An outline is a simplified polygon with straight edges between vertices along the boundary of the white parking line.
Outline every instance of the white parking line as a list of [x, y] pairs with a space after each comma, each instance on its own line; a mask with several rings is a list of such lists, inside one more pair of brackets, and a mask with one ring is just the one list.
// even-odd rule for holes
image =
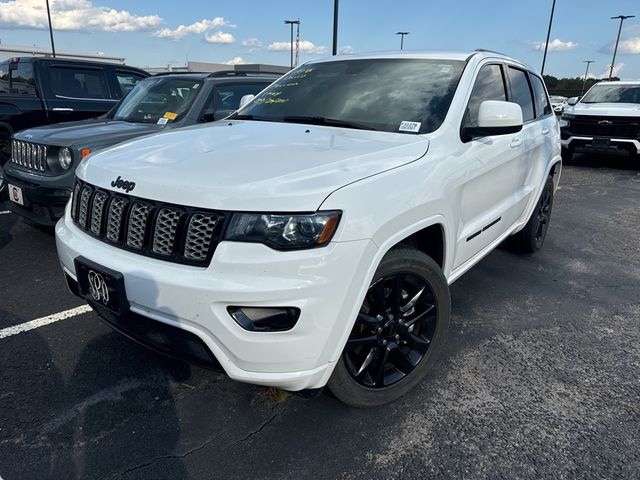
[[[5, 211], [0, 211], [0, 215], [9, 214], [12, 212], [8, 210]], [[2, 480], [1, 478], [0, 476], [0, 480]]]
[[84, 305], [75, 308], [30, 321], [25, 323], [0, 330], [0, 339], [6, 338], [15, 335], [59, 321], [77, 316], [93, 310], [88, 305]]

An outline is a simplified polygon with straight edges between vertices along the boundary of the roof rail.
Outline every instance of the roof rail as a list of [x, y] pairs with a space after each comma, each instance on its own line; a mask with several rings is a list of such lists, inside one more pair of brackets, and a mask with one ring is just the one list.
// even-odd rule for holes
[[479, 49], [475, 49], [474, 52], [478, 52], [493, 53], [506, 56], [504, 53], [488, 49], [478, 48]]
[[284, 74], [280, 72], [260, 71], [247, 71], [225, 70], [214, 72], [207, 76], [211, 78], [216, 77], [244, 76], [265, 75], [278, 75], [280, 76]]
[[206, 72], [194, 72], [188, 71], [190, 72], [182, 71], [168, 71], [166, 72], [160, 72], [153, 75], [154, 77], [158, 76], [177, 75], [205, 75], [208, 73]]

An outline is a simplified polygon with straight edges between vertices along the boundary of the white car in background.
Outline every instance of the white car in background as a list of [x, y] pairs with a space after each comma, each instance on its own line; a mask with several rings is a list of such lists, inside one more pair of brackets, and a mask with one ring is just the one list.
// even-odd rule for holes
[[564, 110], [567, 105], [568, 98], [563, 96], [552, 96], [554, 95], [550, 96], [551, 105], [553, 109], [553, 111], [557, 114], [562, 114]]
[[592, 86], [582, 98], [574, 97], [570, 99], [560, 122], [561, 127], [562, 151], [563, 158], [568, 161], [575, 152], [596, 153], [620, 153], [627, 154], [635, 159], [640, 159], [640, 81], [602, 81]]
[[450, 317], [450, 285], [506, 239], [522, 251], [533, 252], [541, 248], [546, 235], [561, 168], [559, 128], [541, 77], [525, 64], [491, 51], [460, 53], [392, 53], [336, 57], [310, 62], [285, 75], [226, 120], [140, 139], [91, 156], [78, 167], [72, 200], [56, 229], [58, 255], [71, 290], [81, 296], [114, 328], [156, 350], [226, 372], [232, 379], [294, 391], [317, 391], [326, 386], [343, 402], [360, 407], [380, 405], [395, 400], [422, 381], [433, 362], [433, 352], [442, 342]]

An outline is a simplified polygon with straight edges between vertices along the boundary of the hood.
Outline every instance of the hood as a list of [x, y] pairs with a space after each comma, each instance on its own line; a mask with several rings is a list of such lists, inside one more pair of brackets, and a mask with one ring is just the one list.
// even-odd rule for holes
[[153, 124], [143, 124], [101, 119], [88, 120], [62, 123], [29, 129], [15, 135], [15, 139], [47, 145], [74, 147], [82, 148], [116, 144], [143, 135], [160, 131], [163, 127]]
[[407, 134], [377, 132], [320, 126], [252, 121], [225, 121], [192, 128], [179, 129], [127, 143], [89, 157], [78, 166], [77, 175], [90, 183], [110, 190], [119, 191], [110, 184], [119, 177], [136, 185], [130, 194], [139, 197], [183, 205], [223, 210], [290, 212], [315, 211], [330, 193], [347, 184], [416, 160], [426, 153], [429, 143], [426, 137]]
[[578, 103], [570, 110], [566, 110], [566, 113], [578, 115], [609, 116], [621, 116], [623, 117], [636, 116], [640, 117], [640, 104], [612, 103], [595, 103], [591, 104], [585, 103]]

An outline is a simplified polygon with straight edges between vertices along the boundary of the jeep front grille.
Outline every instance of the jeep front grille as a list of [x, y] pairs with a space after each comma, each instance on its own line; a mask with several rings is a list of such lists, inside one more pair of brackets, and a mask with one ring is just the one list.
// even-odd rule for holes
[[48, 150], [47, 146], [16, 140], [12, 140], [11, 145], [11, 162], [21, 168], [40, 173], [45, 172], [47, 168], [47, 160]]
[[89, 234], [111, 245], [143, 255], [177, 263], [200, 266], [207, 266], [219, 241], [225, 217], [223, 213], [153, 201], [100, 189], [81, 181], [76, 180], [73, 190], [71, 213], [74, 223]]

